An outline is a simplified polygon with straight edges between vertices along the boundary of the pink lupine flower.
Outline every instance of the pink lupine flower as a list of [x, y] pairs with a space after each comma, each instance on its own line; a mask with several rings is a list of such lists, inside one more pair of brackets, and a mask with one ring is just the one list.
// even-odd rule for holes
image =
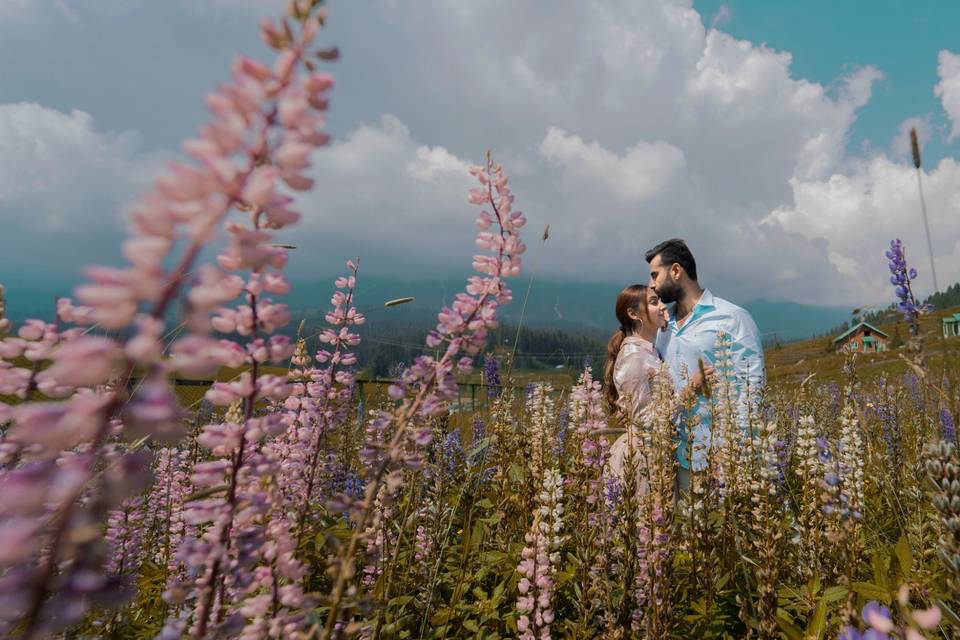
[[113, 340], [94, 336], [86, 336], [69, 342], [58, 348], [53, 355], [54, 363], [47, 372], [49, 376], [62, 384], [76, 387], [85, 386], [94, 386], [102, 383], [118, 373], [122, 363], [123, 351]]
[[[222, 366], [255, 365], [242, 397], [247, 410], [235, 421], [205, 427], [200, 437], [225, 455], [237, 453], [238, 467], [232, 468], [229, 500], [218, 496], [187, 511], [184, 522], [206, 509], [215, 525], [201, 534], [202, 541], [184, 551], [190, 569], [212, 569], [209, 582], [198, 581], [199, 603], [191, 626], [194, 635], [203, 636], [214, 608], [230, 606], [213, 587], [221, 570], [230, 590], [243, 567], [223, 564], [234, 515], [240, 528], [251, 526], [247, 513], [234, 507], [257, 498], [237, 493], [245, 488], [244, 447], [259, 448], [261, 440], [276, 433], [277, 421], [252, 416], [257, 397], [284, 398], [290, 389], [283, 379], [257, 377], [255, 363], [246, 348], [208, 336], [211, 325], [230, 328], [261, 342], [267, 360], [278, 361], [290, 354], [289, 342], [264, 336], [290, 321], [286, 306], [259, 299], [259, 288], [280, 295], [290, 287], [280, 275], [267, 273], [245, 278], [194, 262], [222, 225], [231, 240], [219, 263], [226, 269], [281, 270], [287, 261], [286, 250], [268, 245], [272, 236], [259, 228], [263, 212], [274, 229], [297, 220], [289, 197], [278, 193], [279, 179], [298, 189], [310, 184], [300, 173], [308, 167], [302, 146], [314, 148], [327, 142], [318, 110], [326, 107], [327, 76], [301, 81], [297, 75], [319, 25], [315, 18], [301, 16], [304, 27], [298, 36], [285, 28], [280, 40], [279, 61], [273, 68], [240, 58], [234, 65], [234, 79], [207, 100], [214, 119], [185, 148], [197, 163], [172, 165], [136, 203], [131, 214], [133, 237], [124, 243], [125, 267], [92, 267], [87, 270], [89, 283], [76, 288], [77, 306], [70, 299], [57, 302], [59, 321], [123, 330], [135, 321], [137, 332], [124, 344], [35, 321], [26, 323], [16, 338], [0, 341], [0, 359], [24, 356], [35, 362], [54, 361], [47, 371], [0, 364], [0, 390], [28, 398], [34, 389], [66, 397], [73, 387], [95, 386], [122, 372], [116, 389], [77, 393], [64, 403], [26, 403], [9, 412], [13, 422], [0, 445], [3, 459], [34, 462], [55, 470], [48, 498], [66, 513], [51, 526], [42, 514], [23, 516], [0, 514], [0, 531], [42, 531], [35, 543], [48, 551], [35, 563], [11, 568], [4, 576], [25, 576], [20, 587], [5, 579], [0, 597], [15, 589], [26, 613], [0, 613], [0, 629], [12, 624], [31, 637], [49, 616], [48, 603], [62, 603], [61, 620], [82, 615], [95, 590], [106, 586], [90, 548], [97, 540], [77, 544], [77, 531], [91, 531], [104, 524], [101, 515], [116, 508], [124, 478], [139, 487], [142, 474], [129, 455], [116, 456], [115, 439], [121, 431], [174, 440], [182, 427], [181, 412], [165, 377], [171, 370], [185, 376], [208, 377]], [[159, 363], [163, 322], [172, 303], [183, 299], [186, 334], [171, 345], [169, 362]], [[247, 307], [211, 322], [209, 315], [245, 292]], [[235, 205], [254, 207], [250, 227], [224, 220]], [[106, 491], [84, 489], [96, 468], [111, 460], [102, 480]], [[128, 399], [127, 383], [135, 364], [148, 369]], [[267, 160], [285, 144], [285, 165], [274, 168]], [[263, 35], [272, 42], [279, 30], [269, 26]], [[272, 467], [266, 462], [250, 468], [268, 472]], [[280, 132], [277, 114], [282, 105], [285, 112]], [[123, 406], [123, 427], [113, 419]]]
[[557, 470], [551, 469], [544, 472], [542, 488], [538, 494], [532, 526], [525, 535], [526, 546], [521, 552], [521, 560], [516, 569], [521, 576], [518, 587], [520, 594], [516, 607], [519, 614], [517, 624], [523, 640], [551, 638], [551, 625], [554, 620], [552, 604], [555, 568], [559, 560], [560, 532], [562, 528], [563, 500], [563, 479]]
[[[359, 336], [351, 332], [351, 328], [364, 323], [364, 318], [353, 306], [357, 266], [352, 260], [346, 264], [351, 271], [350, 277], [338, 278], [335, 283], [337, 290], [332, 298], [334, 308], [325, 315], [332, 327], [321, 332], [320, 341], [330, 348], [320, 348], [315, 357], [316, 362], [327, 365], [322, 369], [312, 367], [290, 372], [288, 379], [299, 381], [292, 386], [294, 393], [302, 394], [286, 418], [296, 429], [289, 439], [282, 458], [285, 463], [283, 471], [284, 483], [290, 487], [286, 494], [297, 514], [298, 535], [302, 532], [308, 513], [314, 506], [314, 493], [317, 488], [324, 463], [322, 456], [323, 437], [336, 425], [344, 422], [348, 403], [352, 396], [353, 373], [342, 369], [352, 361], [352, 355], [346, 349], [359, 343]], [[305, 367], [310, 361], [304, 344], [294, 356], [296, 365]], [[296, 450], [301, 443], [305, 448], [304, 452]]]
[[106, 567], [108, 572], [118, 574], [128, 574], [134, 572], [139, 565], [143, 531], [142, 527], [143, 522], [142, 499], [134, 498], [124, 502], [119, 509], [112, 511], [108, 517], [105, 538], [111, 548], [112, 552]]
[[[356, 517], [359, 523], [348, 544], [342, 546], [335, 569], [336, 577], [324, 632], [329, 637], [338, 619], [340, 601], [352, 570], [353, 558], [371, 516], [374, 503], [383, 483], [394, 477], [387, 465], [399, 463], [415, 469], [422, 461], [419, 442], [427, 441], [424, 426], [419, 423], [446, 410], [447, 404], [456, 397], [457, 387], [453, 366], [462, 354], [474, 356], [484, 347], [489, 330], [497, 326], [496, 307], [510, 301], [511, 295], [501, 278], [519, 274], [524, 246], [517, 234], [526, 221], [521, 213], [512, 211], [513, 196], [501, 167], [488, 157], [485, 167], [472, 167], [470, 171], [485, 186], [483, 198], [471, 194], [473, 203], [491, 207], [488, 220], [497, 222], [500, 240], [491, 243], [491, 255], [474, 256], [474, 269], [488, 277], [469, 280], [467, 286], [474, 289], [481, 288], [485, 291], [480, 295], [459, 294], [454, 304], [439, 313], [437, 327], [427, 336], [427, 345], [442, 352], [442, 357], [419, 356], [390, 389], [390, 396], [400, 401], [393, 413], [381, 413], [376, 419], [381, 427], [375, 431], [383, 434], [392, 426], [393, 434], [387, 444], [371, 443], [363, 448], [371, 452], [385, 448], [390, 455], [375, 457], [367, 473], [367, 485], [363, 501], [357, 507]], [[489, 228], [484, 221], [481, 233]]]
[[124, 408], [122, 415], [124, 423], [133, 437], [150, 436], [160, 442], [172, 443], [177, 441], [182, 437], [183, 427], [183, 413], [179, 406], [172, 384], [165, 378], [155, 374], [141, 382]]

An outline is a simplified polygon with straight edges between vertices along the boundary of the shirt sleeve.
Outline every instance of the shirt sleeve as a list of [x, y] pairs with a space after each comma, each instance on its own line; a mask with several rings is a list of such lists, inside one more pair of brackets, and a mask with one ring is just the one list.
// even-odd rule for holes
[[760, 389], [765, 382], [764, 357], [759, 331], [751, 316], [745, 311], [741, 309], [734, 314], [730, 333], [733, 343], [731, 347], [734, 370], [739, 384], [749, 386], [751, 392]]

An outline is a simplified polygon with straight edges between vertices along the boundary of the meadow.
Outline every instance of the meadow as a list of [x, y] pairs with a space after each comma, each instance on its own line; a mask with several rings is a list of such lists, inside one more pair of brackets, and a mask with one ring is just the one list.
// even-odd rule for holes
[[[935, 319], [916, 303], [901, 244], [877, 248], [879, 269], [886, 254], [905, 339], [901, 349], [867, 356], [826, 352], [823, 339], [769, 350], [767, 388], [744, 393], [737, 386], [725, 336], [718, 339], [717, 373], [706, 389], [714, 436], [687, 493], [675, 491], [678, 395], [665, 368], [652, 381], [652, 409], [636, 424], [619, 425], [610, 418], [597, 370], [587, 366], [575, 377], [514, 371], [510, 360], [482, 351], [502, 305], [519, 303], [507, 286], [521, 284], [524, 224], [505, 171], [490, 155], [471, 170], [476, 185], [466, 195], [477, 230], [475, 272], [426, 338], [427, 354], [397, 368], [389, 382], [363, 389], [356, 383], [364, 322], [355, 294], [361, 264], [351, 259], [334, 284], [319, 343], [277, 333], [294, 320], [285, 305], [287, 248], [274, 242], [273, 230], [297, 225], [296, 193], [310, 189], [309, 159], [329, 141], [322, 127], [334, 80], [321, 69], [338, 52], [315, 44], [326, 14], [319, 1], [294, 2], [282, 21], [264, 21], [261, 36], [277, 53], [271, 66], [238, 57], [231, 80], [206, 99], [213, 119], [183, 146], [190, 162], [173, 164], [134, 205], [124, 267], [93, 267], [73, 298], [58, 300], [57, 322], [30, 320], [16, 327], [0, 317], [0, 636], [14, 638], [655, 638], [953, 638], [960, 629], [960, 466], [953, 420], [958, 411], [957, 339], [941, 345]], [[630, 444], [623, 482], [607, 466], [611, 441], [626, 431]], [[202, 263], [203, 248], [223, 237], [215, 262]], [[208, 387], [174, 383], [177, 379], [214, 380]], [[466, 403], [461, 384], [480, 383]]]

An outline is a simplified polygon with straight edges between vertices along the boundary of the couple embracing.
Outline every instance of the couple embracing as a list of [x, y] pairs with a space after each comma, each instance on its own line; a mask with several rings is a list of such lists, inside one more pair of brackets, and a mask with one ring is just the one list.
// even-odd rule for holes
[[[644, 254], [649, 267], [649, 284], [632, 284], [621, 291], [616, 300], [616, 317], [620, 325], [609, 341], [605, 369], [606, 397], [619, 421], [629, 429], [643, 422], [643, 415], [652, 398], [651, 378], [665, 363], [672, 378], [677, 395], [692, 394], [696, 399], [692, 410], [678, 413], [676, 456], [679, 464], [677, 490], [689, 491], [690, 470], [700, 470], [707, 465], [705, 455], [711, 444], [711, 417], [709, 407], [702, 394], [705, 376], [714, 375], [718, 333], [725, 333], [731, 342], [730, 353], [735, 388], [744, 403], [748, 391], [757, 392], [764, 382], [764, 361], [759, 332], [752, 318], [744, 309], [714, 295], [699, 284], [696, 263], [684, 240], [672, 239], [659, 244]], [[611, 446], [610, 468], [622, 479], [627, 437], [625, 433]]]

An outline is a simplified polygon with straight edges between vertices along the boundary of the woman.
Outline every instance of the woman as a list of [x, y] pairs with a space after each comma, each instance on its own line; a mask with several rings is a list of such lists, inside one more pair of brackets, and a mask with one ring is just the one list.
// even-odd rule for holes
[[[636, 426], [641, 423], [642, 414], [652, 398], [651, 380], [660, 368], [662, 361], [654, 345], [657, 331], [667, 325], [667, 309], [652, 288], [637, 283], [623, 289], [617, 297], [615, 311], [620, 327], [611, 337], [608, 343], [605, 370], [605, 389], [606, 397], [617, 423], [628, 430], [611, 445], [609, 465], [612, 471], [623, 481], [625, 461], [628, 445], [632, 444], [637, 472], [637, 490], [645, 493], [645, 483], [642, 479], [643, 457], [636, 434]], [[686, 391], [695, 393], [702, 384], [701, 372], [695, 372]], [[711, 376], [712, 367], [708, 367], [705, 372]]]
[[650, 379], [659, 369], [661, 361], [654, 344], [657, 331], [666, 325], [666, 308], [654, 291], [645, 285], [635, 284], [623, 289], [617, 297], [615, 311], [620, 327], [611, 337], [608, 343], [605, 370], [605, 395], [617, 423], [627, 428], [627, 432], [620, 436], [611, 447], [609, 464], [612, 471], [623, 481], [625, 459], [631, 436], [634, 449], [634, 461], [637, 467], [638, 490], [646, 491], [640, 484], [642, 463], [634, 426], [639, 423], [641, 414], [651, 399]]

